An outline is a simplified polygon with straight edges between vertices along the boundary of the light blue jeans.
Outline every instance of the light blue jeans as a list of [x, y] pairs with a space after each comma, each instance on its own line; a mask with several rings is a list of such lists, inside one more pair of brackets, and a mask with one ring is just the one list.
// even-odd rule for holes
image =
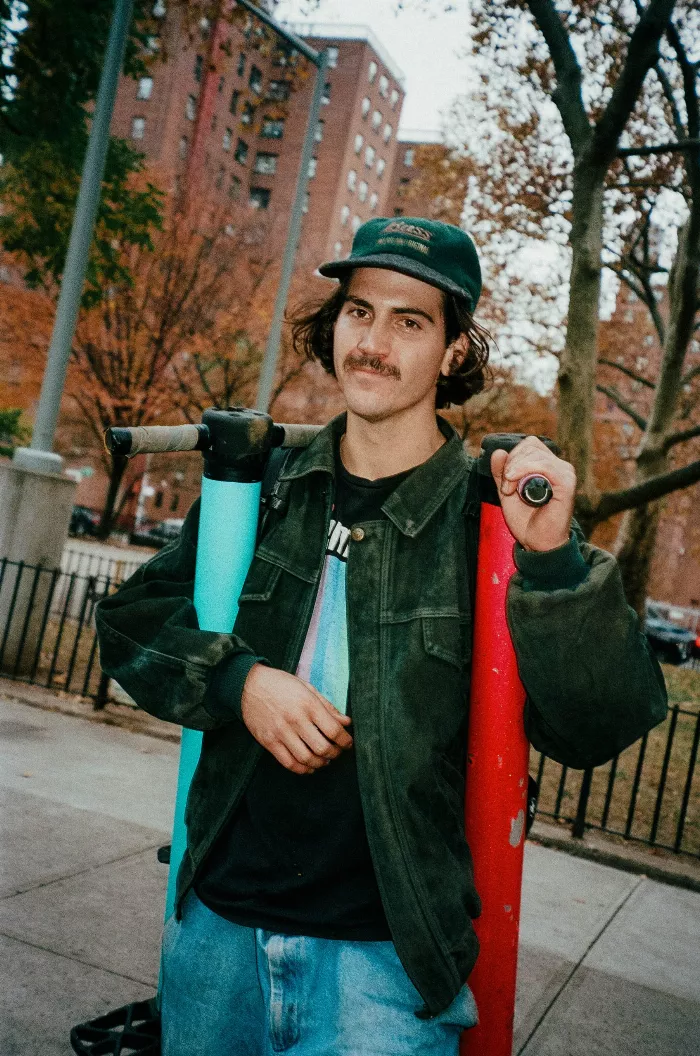
[[392, 942], [345, 941], [276, 934], [266, 930], [236, 925], [212, 912], [191, 892], [185, 900], [181, 922], [171, 917], [165, 928], [163, 947], [162, 1003], [162, 1056], [265, 1056], [285, 1052], [301, 1056], [457, 1056], [460, 1032], [478, 1022], [474, 997], [466, 984], [446, 1011], [431, 1020], [419, 1020], [414, 1012], [424, 1004], [401, 965]]

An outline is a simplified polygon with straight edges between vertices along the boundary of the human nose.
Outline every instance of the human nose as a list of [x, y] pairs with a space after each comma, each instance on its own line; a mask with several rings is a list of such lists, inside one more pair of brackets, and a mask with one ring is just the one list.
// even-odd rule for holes
[[381, 357], [389, 354], [389, 342], [387, 338], [386, 329], [381, 319], [375, 317], [368, 326], [365, 327], [357, 344], [358, 349], [368, 354]]

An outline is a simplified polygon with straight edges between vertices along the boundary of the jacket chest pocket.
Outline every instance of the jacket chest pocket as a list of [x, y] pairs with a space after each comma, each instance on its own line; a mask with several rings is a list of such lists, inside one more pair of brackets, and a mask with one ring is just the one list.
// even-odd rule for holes
[[465, 667], [471, 656], [471, 621], [466, 616], [447, 614], [445, 615], [425, 615], [420, 617], [423, 647], [428, 656], [435, 657], [461, 670]]
[[258, 553], [252, 564], [239, 599], [239, 610], [234, 632], [259, 654], [264, 657], [275, 667], [293, 671], [305, 628], [303, 616], [309, 609], [315, 586], [305, 578]]

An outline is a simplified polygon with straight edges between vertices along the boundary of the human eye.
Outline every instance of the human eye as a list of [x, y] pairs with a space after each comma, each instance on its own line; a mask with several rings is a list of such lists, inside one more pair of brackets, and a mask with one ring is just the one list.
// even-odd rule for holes
[[421, 328], [420, 324], [415, 319], [408, 317], [404, 317], [403, 322], [405, 328], [411, 330], [420, 330]]

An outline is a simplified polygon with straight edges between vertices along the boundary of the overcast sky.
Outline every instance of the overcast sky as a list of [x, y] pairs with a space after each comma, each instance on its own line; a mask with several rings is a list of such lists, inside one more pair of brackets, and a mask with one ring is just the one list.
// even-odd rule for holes
[[[448, 109], [454, 97], [465, 91], [467, 60], [458, 53], [467, 47], [468, 0], [453, 0], [454, 12], [433, 17], [410, 10], [396, 14], [396, 0], [321, 0], [312, 20], [319, 23], [368, 25], [394, 62], [405, 74], [406, 97], [402, 111], [400, 131], [440, 131], [441, 114]], [[301, 15], [308, 6], [303, 0], [281, 0], [275, 12], [276, 19], [287, 21], [310, 21]]]

